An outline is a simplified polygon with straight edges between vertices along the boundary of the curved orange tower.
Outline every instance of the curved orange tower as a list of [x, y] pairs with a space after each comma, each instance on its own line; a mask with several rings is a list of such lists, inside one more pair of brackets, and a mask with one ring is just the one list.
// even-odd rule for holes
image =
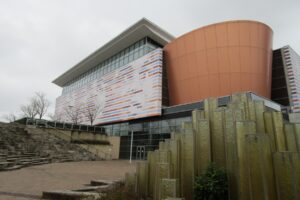
[[165, 65], [167, 69], [170, 104], [170, 106], [198, 101], [208, 97], [216, 97], [223, 96], [242, 91], [251, 91], [259, 95], [270, 98], [271, 88], [272, 43], [272, 30], [266, 25], [259, 22], [241, 20], [243, 21], [232, 21], [215, 24], [200, 28], [186, 34], [174, 40], [164, 47], [164, 55]]

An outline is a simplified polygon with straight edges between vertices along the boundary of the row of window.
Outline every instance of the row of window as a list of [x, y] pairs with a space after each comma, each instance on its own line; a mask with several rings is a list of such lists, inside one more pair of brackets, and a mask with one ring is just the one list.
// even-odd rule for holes
[[62, 93], [63, 95], [71, 92], [81, 87], [87, 83], [93, 80], [97, 79], [110, 72], [131, 62], [143, 56], [157, 48], [159, 46], [149, 38], [144, 38], [116, 54], [110, 58], [105, 60], [95, 67], [89, 70], [78, 77], [77, 77], [67, 84], [63, 89]]
[[102, 126], [105, 130], [105, 133], [112, 136], [123, 136], [130, 135], [132, 130], [136, 133], [138, 132], [142, 134], [144, 133], [149, 134], [162, 134], [167, 133], [176, 132], [181, 130], [181, 126], [183, 122], [191, 122], [191, 117], [185, 117], [181, 118], [171, 119], [156, 121], [139, 123], [135, 124], [124, 123]]

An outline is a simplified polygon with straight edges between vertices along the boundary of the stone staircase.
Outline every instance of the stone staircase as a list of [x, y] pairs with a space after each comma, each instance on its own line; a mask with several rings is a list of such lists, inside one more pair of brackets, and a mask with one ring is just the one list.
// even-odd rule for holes
[[0, 123], [0, 171], [5, 171], [18, 169], [29, 166], [45, 164], [56, 162], [68, 162], [72, 161], [93, 160], [101, 160], [93, 154], [87, 151], [78, 145], [67, 142], [52, 135], [47, 134], [41, 130], [32, 128], [28, 129], [26, 126], [18, 124], [8, 124]]

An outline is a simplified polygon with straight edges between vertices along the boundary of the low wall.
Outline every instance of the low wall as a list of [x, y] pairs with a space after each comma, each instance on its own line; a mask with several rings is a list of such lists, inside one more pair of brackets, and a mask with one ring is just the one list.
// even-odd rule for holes
[[[83, 141], [83, 144], [79, 144], [80, 146], [97, 155], [106, 159], [119, 159], [120, 141], [120, 137], [116, 136], [109, 136], [101, 134], [89, 132], [73, 131], [65, 130], [47, 129], [47, 132], [69, 142], [74, 141]], [[103, 144], [85, 144], [86, 141], [90, 141], [103, 142]]]

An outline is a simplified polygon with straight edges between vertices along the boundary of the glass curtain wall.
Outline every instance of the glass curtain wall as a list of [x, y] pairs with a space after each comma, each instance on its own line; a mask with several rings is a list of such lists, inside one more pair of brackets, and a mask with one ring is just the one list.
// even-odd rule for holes
[[161, 46], [158, 44], [150, 38], [148, 37], [147, 37], [140, 40], [121, 51], [119, 52], [113, 56], [105, 60], [93, 68], [75, 78], [64, 86], [62, 91], [62, 95], [67, 94], [81, 87], [91, 81], [97, 79], [110, 72], [131, 62], [147, 54], [157, 48]]
[[121, 136], [120, 151], [120, 158], [127, 159], [130, 157], [131, 132], [133, 130], [133, 144], [132, 153], [133, 159], [136, 159], [137, 151], [137, 147], [144, 147], [146, 153], [145, 158], [147, 157], [147, 152], [157, 149], [159, 145], [159, 142], [169, 138], [172, 132], [177, 132], [181, 130], [181, 126], [183, 122], [191, 122], [191, 117], [184, 117], [180, 118], [170, 119], [156, 121], [136, 123], [132, 124], [125, 123], [103, 126], [105, 130], [108, 135]]

